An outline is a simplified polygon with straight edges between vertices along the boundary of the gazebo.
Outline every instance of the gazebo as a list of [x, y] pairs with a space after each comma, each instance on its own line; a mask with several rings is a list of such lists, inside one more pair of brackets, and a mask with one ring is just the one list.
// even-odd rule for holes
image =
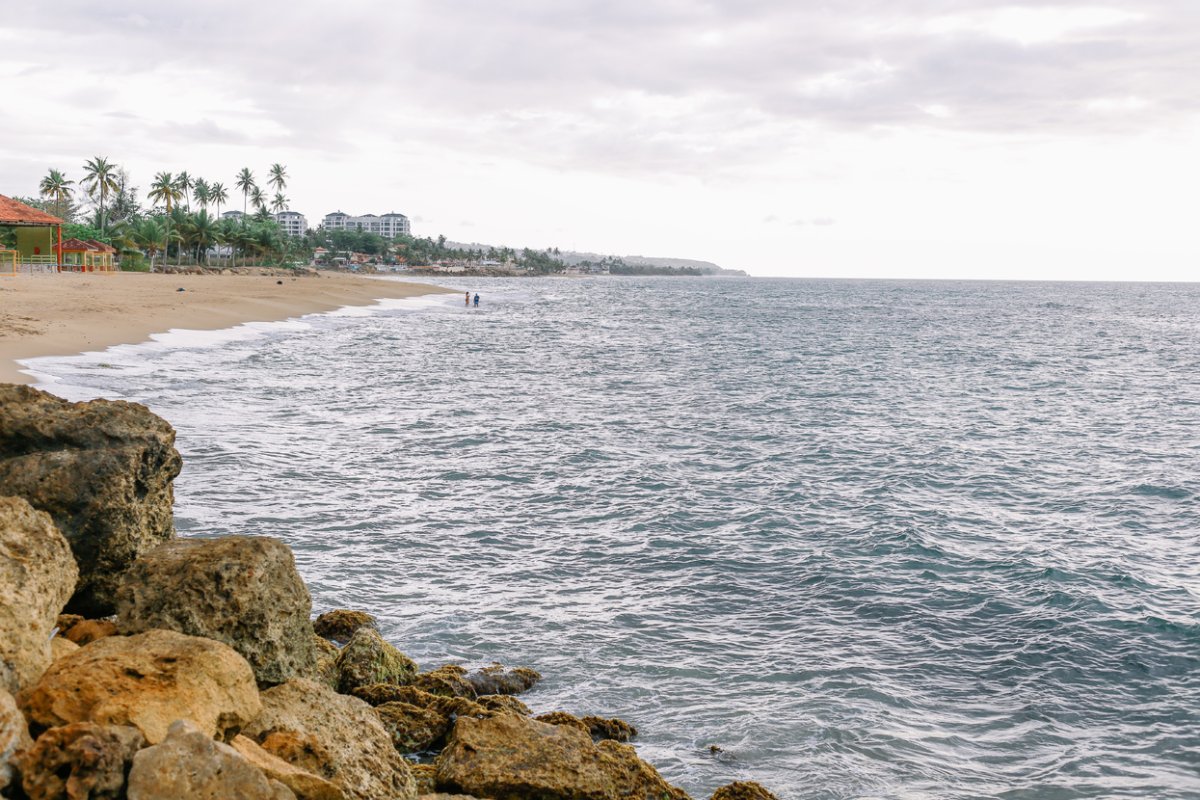
[[39, 267], [55, 271], [61, 263], [62, 224], [63, 220], [6, 196], [0, 194], [0, 226], [15, 229], [16, 247], [10, 250], [0, 250], [0, 265], [8, 263], [14, 273], [21, 267], [27, 267], [32, 271]]
[[61, 242], [59, 248], [61, 255], [60, 269], [85, 272], [98, 271], [114, 271], [113, 256], [116, 251], [110, 246], [95, 240], [83, 240], [76, 238], [71, 238]]

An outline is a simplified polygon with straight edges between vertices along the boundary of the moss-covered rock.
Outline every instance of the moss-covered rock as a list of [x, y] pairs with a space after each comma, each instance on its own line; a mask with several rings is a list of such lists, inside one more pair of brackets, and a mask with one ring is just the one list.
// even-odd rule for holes
[[336, 663], [339, 679], [338, 691], [348, 694], [360, 687], [379, 683], [403, 685], [410, 683], [419, 670], [416, 663], [384, 640], [376, 629], [361, 626], [351, 637], [339, 653]]

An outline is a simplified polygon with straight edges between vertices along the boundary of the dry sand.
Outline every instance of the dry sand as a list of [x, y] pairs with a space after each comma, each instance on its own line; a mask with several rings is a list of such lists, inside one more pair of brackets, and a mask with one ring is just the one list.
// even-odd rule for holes
[[298, 278], [257, 275], [169, 275], [140, 273], [90, 274], [67, 273], [31, 276], [0, 276], [0, 382], [30, 383], [32, 378], [20, 371], [17, 359], [95, 351], [119, 344], [145, 342], [151, 335], [175, 328], [209, 330], [220, 329], [251, 321], [273, 321], [355, 305], [369, 305], [378, 299], [410, 297], [449, 291], [438, 287], [333, 273]]

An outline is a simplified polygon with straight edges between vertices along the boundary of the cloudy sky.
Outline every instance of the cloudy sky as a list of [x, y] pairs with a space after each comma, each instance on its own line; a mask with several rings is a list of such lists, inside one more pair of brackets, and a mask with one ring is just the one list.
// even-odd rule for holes
[[101, 154], [123, 165], [143, 191], [157, 170], [181, 171], [231, 184], [245, 165], [261, 177], [276, 160], [288, 165], [291, 205], [314, 223], [330, 211], [407, 213], [417, 233], [462, 241], [706, 259], [760, 275], [1193, 280], [1200, 274], [1200, 3], [1190, 0], [1007, 3], [990, 0], [348, 0], [339, 2], [45, 0], [5, 4], [0, 49], [4, 120], [0, 128], [0, 194], [30, 194], [50, 166], [79, 179], [83, 160]]

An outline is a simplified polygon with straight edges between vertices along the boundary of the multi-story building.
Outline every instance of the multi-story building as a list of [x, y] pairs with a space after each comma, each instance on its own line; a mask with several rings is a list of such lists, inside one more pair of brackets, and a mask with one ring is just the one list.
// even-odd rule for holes
[[242, 211], [238, 210], [230, 210], [221, 214], [221, 219], [228, 219], [236, 222], [240, 222], [244, 215]]
[[398, 236], [411, 234], [411, 228], [409, 220], [405, 215], [394, 212], [378, 216], [373, 214], [358, 216], [350, 216], [341, 211], [326, 215], [323, 224], [327, 231], [344, 230], [368, 232], [377, 234], [386, 238], [394, 238]]
[[298, 237], [303, 236], [308, 229], [308, 224], [304, 215], [293, 211], [284, 211], [275, 214], [275, 220], [279, 225], [283, 233], [293, 237]]

